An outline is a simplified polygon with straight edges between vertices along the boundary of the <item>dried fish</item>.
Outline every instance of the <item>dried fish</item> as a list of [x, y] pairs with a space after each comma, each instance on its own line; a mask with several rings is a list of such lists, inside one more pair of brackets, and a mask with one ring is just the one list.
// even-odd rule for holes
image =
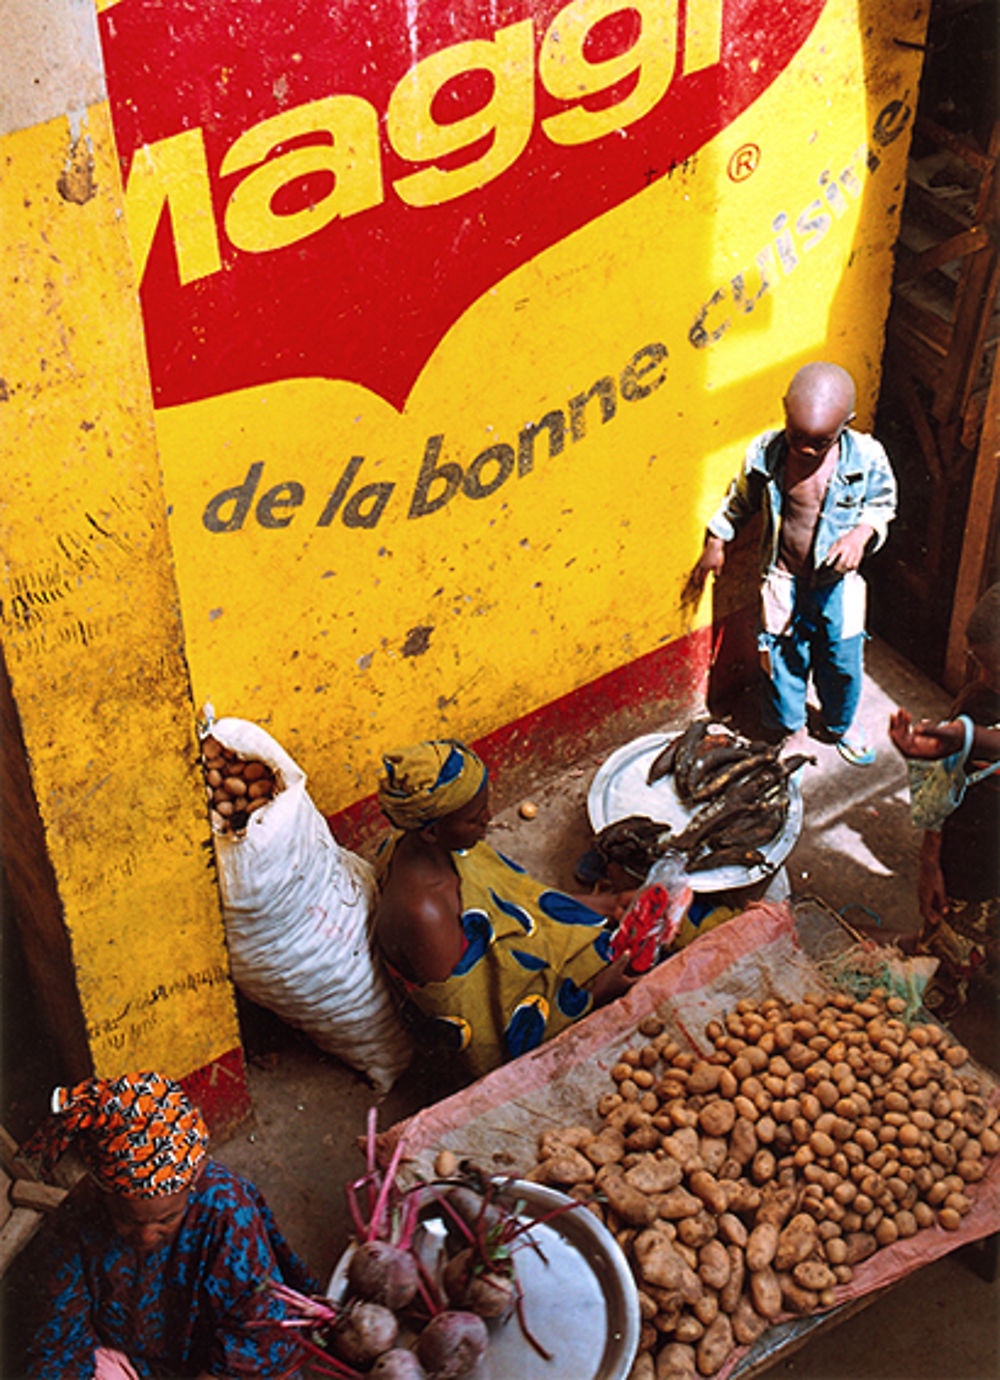
[[700, 855], [693, 861], [688, 862], [685, 870], [690, 873], [729, 866], [738, 866], [749, 870], [764, 863], [766, 858], [758, 849], [737, 846], [710, 850]]
[[707, 733], [699, 746], [687, 776], [687, 797], [694, 800], [703, 782], [720, 768], [728, 763], [743, 760], [749, 756], [747, 744], [730, 733], [723, 734]]
[[787, 815], [787, 797], [784, 802], [766, 803], [744, 807], [742, 811], [724, 821], [704, 838], [703, 843], [713, 848], [738, 847], [748, 848], [766, 844], [771, 841], [783, 826]]
[[606, 861], [616, 863], [637, 877], [645, 876], [653, 862], [661, 855], [668, 840], [672, 837], [669, 824], [655, 821], [649, 817], [636, 815], [613, 822], [600, 831], [595, 838], [595, 847]]
[[676, 749], [673, 772], [678, 795], [682, 800], [688, 791], [688, 774], [693, 763], [695, 754], [711, 723], [710, 716], [702, 716], [693, 720], [681, 736]]
[[653, 865], [668, 852], [687, 858], [686, 869], [693, 873], [731, 865], [750, 869], [767, 861], [759, 850], [777, 837], [787, 820], [790, 803], [787, 782], [806, 762], [815, 763], [815, 758], [803, 753], [780, 759], [780, 747], [746, 739], [703, 714], [663, 746], [646, 773], [649, 786], [672, 772], [677, 796], [687, 807], [697, 806], [681, 832], [673, 833], [670, 825], [645, 815], [634, 815], [605, 826], [594, 842], [603, 857], [641, 879]]
[[776, 760], [779, 747], [766, 747], [753, 755], [745, 751], [738, 757], [724, 762], [698, 785], [693, 786], [688, 797], [696, 802], [710, 799], [724, 792], [738, 780], [755, 772], [761, 767]]
[[733, 798], [734, 792], [712, 802], [692, 818], [686, 829], [672, 840], [674, 847], [690, 854], [715, 835], [723, 823], [729, 824], [738, 817], [760, 814], [772, 807], [773, 802], [766, 797], [750, 798]]
[[646, 784], [650, 786], [671, 773], [673, 769], [677, 748], [684, 734], [680, 734], [670, 740], [654, 759], [649, 768], [646, 779]]
[[789, 777], [807, 764], [816, 765], [817, 759], [813, 755], [801, 753], [778, 761], [784, 777]]

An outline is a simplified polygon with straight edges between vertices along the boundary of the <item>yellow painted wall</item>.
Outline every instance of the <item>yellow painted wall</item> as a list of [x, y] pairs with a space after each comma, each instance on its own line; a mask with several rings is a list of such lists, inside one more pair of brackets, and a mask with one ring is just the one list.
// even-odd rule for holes
[[[197, 758], [193, 713], [132, 265], [121, 219], [121, 191], [106, 102], [5, 133], [0, 141], [0, 213], [4, 296], [0, 401], [2, 600], [3, 650], [27, 752], [31, 778], [68, 933], [93, 1064], [99, 1076], [151, 1065], [179, 1078], [240, 1045], [217, 894], [205, 849], [209, 839]], [[4, 850], [21, 847], [24, 841], [7, 835]]]
[[[288, 379], [157, 411], [157, 425], [195, 698], [266, 724], [305, 766], [323, 809], [338, 810], [374, 789], [380, 753], [395, 742], [443, 733], [474, 739], [691, 630], [679, 596], [708, 519], [752, 434], [780, 420], [780, 397], [793, 370], [811, 358], [831, 357], [852, 370], [859, 386], [859, 425], [872, 421], [906, 149], [919, 75], [919, 44], [927, 6], [829, 0], [809, 40], [764, 95], [685, 164], [524, 264], [488, 291], [448, 330], [400, 411], [361, 385], [318, 378]], [[428, 437], [443, 436], [437, 463], [469, 467], [480, 452], [503, 441], [517, 448], [519, 430], [608, 375], [616, 382], [617, 414], [601, 426], [595, 401], [587, 406], [585, 436], [549, 459], [542, 438], [531, 474], [510, 476], [487, 497], [458, 492], [439, 511], [409, 516]], [[207, 531], [205, 508], [225, 490], [242, 485], [254, 464], [262, 467], [246, 517], [235, 531]], [[318, 523], [351, 456], [364, 457], [351, 491], [377, 484], [353, 515], [378, 519], [369, 527], [343, 524], [344, 501], [329, 526]], [[643, 398], [623, 399], [620, 379], [636, 353], [655, 342], [668, 354], [641, 382], [663, 381]], [[831, 179], [838, 186], [823, 233], [804, 226]], [[735, 300], [734, 277], [744, 274], [744, 304], [759, 292], [761, 255], [771, 284], [749, 312]], [[283, 525], [261, 526], [255, 506], [278, 485], [281, 507], [264, 510]], [[779, 252], [774, 220], [783, 214], [788, 246]], [[756, 168], [742, 180], [740, 160], [756, 149]], [[233, 518], [233, 500], [215, 503], [218, 519]]]

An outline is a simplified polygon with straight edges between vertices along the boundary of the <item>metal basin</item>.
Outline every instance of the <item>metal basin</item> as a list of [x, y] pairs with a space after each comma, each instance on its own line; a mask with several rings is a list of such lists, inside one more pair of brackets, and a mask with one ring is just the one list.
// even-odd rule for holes
[[[487, 1355], [469, 1380], [626, 1380], [638, 1347], [640, 1320], [637, 1288], [622, 1251], [608, 1230], [582, 1206], [558, 1213], [548, 1221], [536, 1220], [573, 1201], [557, 1190], [520, 1180], [506, 1182], [502, 1197], [510, 1205], [521, 1204], [519, 1219], [534, 1221], [530, 1235], [538, 1250], [526, 1245], [516, 1253], [517, 1275], [523, 1291], [525, 1320], [533, 1336], [552, 1356], [546, 1361], [527, 1341], [516, 1316], [488, 1323], [490, 1339]], [[446, 1220], [442, 1209], [434, 1202], [422, 1211], [417, 1246], [432, 1276], [440, 1274]], [[327, 1294], [339, 1299], [345, 1286], [350, 1250], [339, 1260]], [[414, 1334], [403, 1331], [400, 1344], [408, 1345]]]

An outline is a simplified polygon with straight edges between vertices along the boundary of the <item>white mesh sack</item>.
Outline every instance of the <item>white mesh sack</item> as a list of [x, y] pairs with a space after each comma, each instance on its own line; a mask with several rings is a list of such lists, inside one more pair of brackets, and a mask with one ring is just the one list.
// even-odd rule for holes
[[203, 731], [244, 759], [260, 760], [274, 772], [277, 788], [273, 799], [250, 815], [242, 833], [213, 832], [227, 941], [234, 982], [247, 997], [303, 1031], [320, 1047], [364, 1074], [381, 1094], [387, 1091], [412, 1059], [412, 1045], [373, 949], [370, 932], [376, 888], [373, 871], [365, 860], [339, 845], [306, 790], [306, 775], [274, 739], [258, 725], [234, 717], [213, 721], [208, 705]]

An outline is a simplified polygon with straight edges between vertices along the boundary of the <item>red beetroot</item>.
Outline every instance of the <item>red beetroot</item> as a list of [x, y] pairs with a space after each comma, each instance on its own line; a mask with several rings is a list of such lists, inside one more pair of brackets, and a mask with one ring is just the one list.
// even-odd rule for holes
[[511, 1276], [492, 1270], [476, 1269], [476, 1256], [472, 1248], [466, 1248], [450, 1259], [443, 1272], [443, 1282], [450, 1302], [483, 1318], [501, 1318], [509, 1314], [516, 1304], [516, 1287]]
[[473, 1372], [487, 1351], [488, 1335], [484, 1322], [473, 1313], [461, 1311], [444, 1311], [432, 1318], [417, 1339], [416, 1350], [420, 1362], [435, 1380], [463, 1380]]
[[394, 1310], [402, 1309], [412, 1301], [418, 1290], [418, 1274], [416, 1262], [411, 1253], [386, 1241], [374, 1240], [358, 1246], [351, 1256], [347, 1273], [348, 1287], [352, 1294]]
[[397, 1319], [390, 1310], [376, 1303], [362, 1302], [353, 1305], [333, 1330], [333, 1346], [337, 1356], [352, 1366], [367, 1368], [383, 1353], [394, 1347], [399, 1331]]
[[395, 1348], [382, 1354], [377, 1360], [368, 1375], [375, 1380], [426, 1380], [426, 1373], [413, 1352], [400, 1348]]

